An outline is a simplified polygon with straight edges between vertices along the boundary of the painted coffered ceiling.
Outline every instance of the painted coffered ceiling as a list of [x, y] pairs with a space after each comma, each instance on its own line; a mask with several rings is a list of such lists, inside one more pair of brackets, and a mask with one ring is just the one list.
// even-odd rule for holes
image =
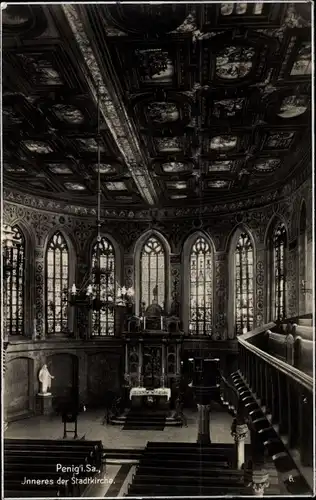
[[9, 5], [2, 12], [3, 50], [3, 167], [5, 186], [49, 198], [78, 201], [90, 205], [95, 204], [97, 184], [97, 95], [100, 91], [101, 132], [100, 137], [102, 202], [104, 206], [156, 206], [160, 207], [209, 204], [225, 200], [246, 199], [281, 186], [310, 160], [311, 150], [311, 4], [253, 3], [192, 4], [40, 5]]

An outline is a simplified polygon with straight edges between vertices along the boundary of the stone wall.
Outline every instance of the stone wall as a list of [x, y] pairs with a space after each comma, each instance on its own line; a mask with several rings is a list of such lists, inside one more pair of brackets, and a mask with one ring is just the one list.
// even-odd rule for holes
[[104, 406], [104, 397], [105, 391], [110, 390], [118, 393], [122, 382], [123, 372], [123, 349], [119, 341], [110, 340], [86, 344], [68, 340], [52, 342], [40, 341], [13, 341], [8, 345], [6, 360], [5, 385], [4, 398], [6, 415], [9, 422], [15, 419], [36, 413], [36, 397], [40, 388], [38, 374], [44, 363], [48, 365], [51, 374], [55, 377], [52, 381], [53, 406], [57, 407], [61, 399], [69, 396], [73, 388], [78, 388], [80, 401], [87, 406]]
[[[25, 316], [26, 338], [18, 340], [11, 337], [7, 353], [5, 384], [6, 408], [10, 419], [35, 410], [35, 396], [38, 391], [37, 373], [45, 361], [51, 363], [51, 370], [57, 375], [55, 380], [56, 394], [61, 396], [78, 383], [81, 400], [90, 403], [101, 401], [106, 389], [116, 390], [120, 387], [123, 364], [122, 348], [119, 337], [97, 341], [83, 342], [79, 340], [59, 339], [46, 341], [44, 304], [45, 274], [45, 248], [48, 240], [57, 229], [67, 237], [71, 261], [76, 262], [77, 285], [89, 267], [90, 248], [95, 237], [93, 215], [57, 213], [57, 207], [52, 211], [48, 205], [37, 207], [20, 205], [19, 198], [12, 196], [4, 202], [4, 223], [11, 225], [18, 224], [25, 235], [27, 263], [26, 286], [30, 293], [26, 293]], [[232, 237], [238, 228], [246, 229], [251, 235], [255, 248], [255, 281], [254, 326], [259, 326], [273, 318], [267, 268], [269, 260], [267, 242], [274, 223], [280, 219], [284, 221], [288, 232], [287, 316], [291, 317], [304, 312], [299, 310], [301, 287], [299, 277], [299, 218], [302, 199], [306, 202], [307, 222], [307, 267], [306, 288], [312, 288], [312, 188], [310, 179], [281, 201], [271, 203], [259, 208], [237, 210], [233, 213], [211, 214], [200, 218], [198, 230], [196, 216], [187, 217], [184, 212], [174, 213], [174, 218], [166, 217], [162, 210], [136, 220], [127, 213], [112, 212], [104, 219], [102, 232], [115, 240], [121, 253], [119, 274], [123, 285], [136, 287], [135, 272], [135, 258], [142, 235], [153, 230], [162, 235], [170, 248], [169, 260], [170, 264], [169, 305], [176, 296], [180, 298], [182, 316], [189, 305], [183, 300], [188, 281], [188, 270], [183, 267], [183, 248], [187, 238], [198, 232], [207, 235], [214, 249], [214, 334], [211, 342], [232, 340], [234, 336], [233, 325], [229, 311], [229, 296], [232, 278], [229, 268], [229, 254]], [[305, 294], [305, 313], [312, 312], [312, 294]], [[83, 318], [72, 317], [73, 331], [78, 332], [77, 321], [83, 322]], [[118, 324], [117, 335], [121, 331]], [[66, 374], [62, 378], [60, 372]]]
[[[311, 269], [312, 259], [311, 247], [312, 203], [311, 180], [308, 180], [282, 202], [272, 203], [259, 209], [246, 210], [217, 216], [202, 217], [198, 231], [196, 227], [196, 218], [179, 217], [175, 219], [164, 218], [160, 212], [149, 219], [129, 220], [125, 212], [123, 221], [119, 216], [115, 219], [109, 217], [103, 224], [102, 233], [112, 238], [120, 252], [117, 271], [122, 285], [137, 287], [137, 259], [144, 236], [154, 230], [157, 235], [161, 235], [169, 249], [168, 259], [170, 279], [168, 284], [169, 296], [167, 301], [169, 308], [174, 297], [178, 297], [181, 303], [183, 316], [188, 307], [184, 292], [188, 279], [188, 270], [183, 267], [184, 256], [183, 251], [185, 241], [195, 233], [204, 234], [211, 241], [215, 252], [214, 259], [214, 296], [213, 317], [214, 337], [222, 340], [233, 337], [232, 328], [227, 320], [229, 291], [232, 287], [232, 277], [229, 271], [229, 251], [233, 234], [239, 228], [247, 229], [253, 239], [255, 248], [255, 300], [254, 309], [255, 327], [273, 318], [268, 275], [265, 271], [269, 262], [267, 251], [268, 238], [278, 220], [283, 220], [288, 230], [287, 275], [287, 316], [297, 316], [301, 284], [298, 278], [299, 274], [299, 215], [302, 199], [306, 202], [308, 246], [307, 268]], [[45, 339], [45, 327], [44, 293], [45, 285], [45, 247], [49, 239], [56, 230], [60, 230], [66, 237], [70, 254], [70, 262], [76, 263], [77, 287], [89, 267], [90, 249], [95, 236], [92, 217], [64, 215], [20, 205], [11, 201], [5, 201], [4, 206], [4, 224], [18, 224], [25, 234], [27, 249], [27, 288], [33, 292], [26, 295], [25, 319], [26, 335], [34, 339]], [[85, 324], [85, 318], [75, 318], [73, 314], [70, 321], [70, 330], [77, 334], [79, 329], [79, 323]], [[312, 296], [306, 297], [306, 312], [310, 312]], [[307, 272], [307, 280], [311, 289], [311, 273]]]

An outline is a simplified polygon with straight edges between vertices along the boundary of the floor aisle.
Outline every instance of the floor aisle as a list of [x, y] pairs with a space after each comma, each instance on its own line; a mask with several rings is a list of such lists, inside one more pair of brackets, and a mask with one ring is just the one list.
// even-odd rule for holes
[[[79, 438], [84, 437], [88, 440], [102, 440], [104, 448], [127, 449], [144, 449], [148, 441], [189, 442], [196, 442], [198, 425], [197, 418], [197, 412], [186, 411], [188, 427], [165, 427], [163, 431], [145, 430], [122, 430], [122, 426], [102, 425], [104, 414], [104, 410], [89, 410], [79, 415], [78, 424], [78, 432]], [[63, 438], [63, 425], [59, 416], [38, 416], [10, 423], [4, 437], [10, 438], [59, 439]], [[136, 466], [129, 464], [107, 464], [105, 473], [106, 483], [91, 490], [90, 497], [111, 497], [124, 496], [132, 479]], [[232, 419], [230, 415], [222, 411], [214, 411], [211, 415], [211, 438], [213, 443], [234, 443], [230, 430]], [[278, 481], [273, 464], [269, 471], [270, 475], [270, 487], [265, 494], [278, 494]], [[246, 444], [250, 443], [248, 434]], [[73, 437], [70, 433], [69, 438]]]

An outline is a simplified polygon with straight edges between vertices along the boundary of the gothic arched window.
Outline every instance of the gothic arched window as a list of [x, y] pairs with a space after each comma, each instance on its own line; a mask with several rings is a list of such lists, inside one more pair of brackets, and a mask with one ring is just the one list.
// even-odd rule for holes
[[68, 306], [69, 284], [69, 253], [66, 241], [61, 232], [56, 232], [50, 240], [47, 247], [46, 258], [46, 326], [48, 334], [55, 334], [66, 333], [68, 330]]
[[160, 241], [155, 236], [151, 236], [143, 245], [140, 258], [140, 301], [143, 307], [148, 307], [151, 303], [156, 303], [164, 309], [166, 298], [166, 282], [165, 278], [166, 268], [166, 258], [164, 249]]
[[235, 271], [235, 328], [237, 334], [241, 334], [246, 331], [250, 331], [253, 327], [253, 247], [249, 235], [246, 233], [241, 233], [239, 237], [236, 245], [234, 257]]
[[286, 229], [284, 223], [280, 222], [276, 227], [273, 234], [273, 260], [274, 282], [274, 318], [278, 320], [284, 319], [286, 315], [286, 252], [287, 238]]
[[12, 247], [6, 247], [6, 256], [9, 267], [5, 284], [6, 284], [5, 296], [6, 304], [6, 321], [7, 331], [9, 335], [24, 335], [24, 302], [25, 266], [25, 239], [18, 226], [13, 226], [11, 229], [13, 236]]
[[[93, 286], [97, 289], [100, 285], [100, 297], [108, 302], [111, 298], [115, 299], [116, 290], [115, 289], [115, 278], [116, 274], [115, 265], [115, 252], [112, 244], [106, 237], [101, 237], [100, 241], [95, 243], [92, 250], [92, 266]], [[114, 335], [115, 325], [115, 314], [113, 308], [108, 307], [99, 311], [92, 311], [92, 336], [99, 336]], [[98, 267], [98, 256], [100, 259], [100, 280], [98, 277], [99, 268]]]
[[211, 333], [212, 329], [212, 302], [213, 298], [212, 289], [213, 284], [212, 253], [210, 245], [203, 237], [199, 237], [195, 242], [192, 247], [190, 255], [190, 310], [189, 329], [191, 334], [204, 334]]

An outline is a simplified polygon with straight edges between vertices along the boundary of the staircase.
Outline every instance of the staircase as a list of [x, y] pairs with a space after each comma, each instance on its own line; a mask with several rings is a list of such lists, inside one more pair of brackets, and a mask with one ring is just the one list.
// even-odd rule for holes
[[166, 426], [181, 426], [183, 421], [178, 417], [169, 417], [168, 412], [164, 411], [155, 410], [147, 409], [135, 409], [131, 408], [127, 414], [115, 417], [111, 419], [111, 423], [115, 425], [119, 425], [123, 426], [123, 430], [150, 430], [163, 431]]
[[195, 443], [175, 443], [149, 442], [146, 447], [141, 458], [132, 482], [129, 488], [127, 496], [131, 497], [140, 496], [197, 496], [232, 495], [236, 496], [247, 495], [252, 495], [252, 490], [244, 484], [244, 472], [231, 468], [234, 455], [234, 449], [232, 445], [218, 444], [207, 445], [201, 446]]
[[110, 464], [122, 464], [126, 463], [131, 464], [137, 464], [141, 458], [143, 453], [143, 449], [121, 448], [122, 449], [112, 448], [103, 448], [103, 462]]

